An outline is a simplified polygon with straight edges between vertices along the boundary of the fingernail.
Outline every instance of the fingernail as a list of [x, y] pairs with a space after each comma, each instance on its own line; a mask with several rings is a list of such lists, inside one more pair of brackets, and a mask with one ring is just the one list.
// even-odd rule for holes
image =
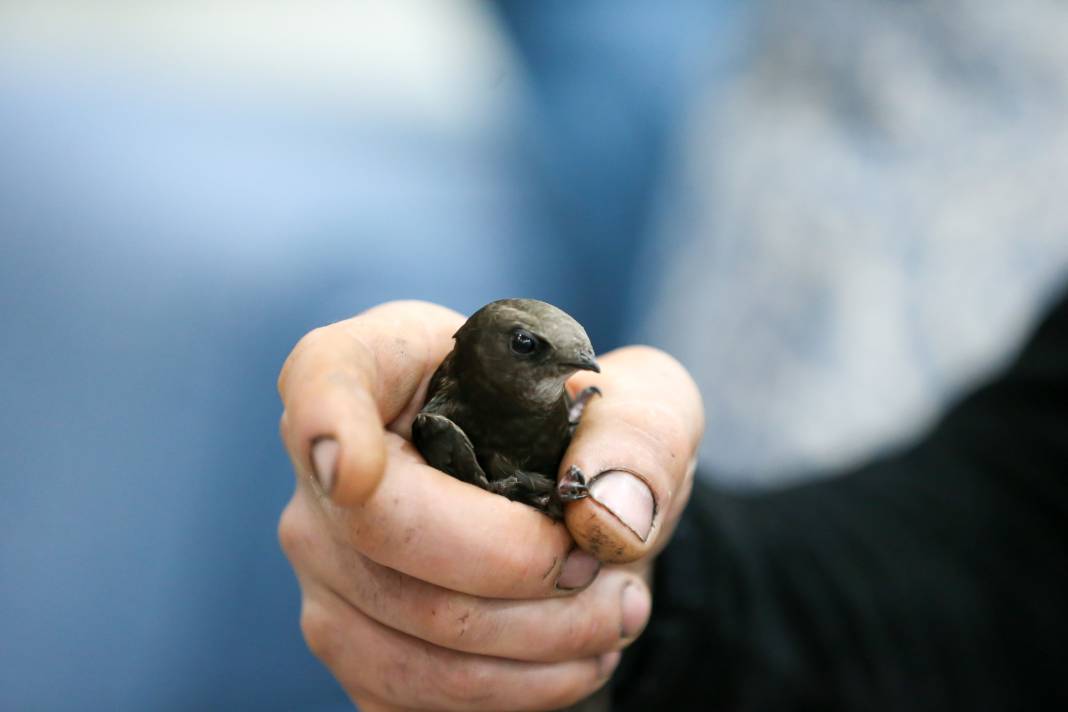
[[335, 481], [336, 465], [339, 449], [339, 443], [333, 438], [325, 437], [317, 440], [313, 443], [311, 453], [314, 474], [324, 492], [329, 494], [332, 490]]
[[622, 654], [620, 651], [612, 651], [601, 655], [598, 659], [598, 665], [600, 677], [604, 678], [610, 676], [620, 661]]
[[636, 636], [644, 626], [651, 610], [651, 599], [647, 590], [642, 586], [633, 582], [629, 582], [624, 586], [621, 596], [622, 617], [621, 622], [621, 637], [628, 638]]
[[589, 486], [591, 496], [611, 511], [644, 542], [647, 538], [651, 528], [655, 507], [654, 499], [651, 491], [644, 481], [632, 474], [624, 471], [608, 471], [594, 478]]
[[556, 583], [556, 588], [560, 590], [572, 590], [586, 587], [595, 579], [600, 567], [600, 562], [592, 555], [576, 547], [569, 555], [561, 569], [561, 573]]

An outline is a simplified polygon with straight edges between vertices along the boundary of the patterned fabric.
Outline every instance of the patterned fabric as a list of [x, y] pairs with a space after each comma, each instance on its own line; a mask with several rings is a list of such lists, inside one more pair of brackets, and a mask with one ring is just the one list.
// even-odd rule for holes
[[1054, 2], [820, 2], [762, 2], [751, 10], [727, 79], [710, 83], [691, 114], [673, 197], [662, 204], [659, 238], [652, 243], [645, 263], [660, 265], [642, 335], [676, 354], [696, 374], [710, 411], [703, 463], [728, 482], [773, 481], [805, 469], [842, 466], [919, 432], [967, 384], [1012, 354], [1068, 267], [1068, 122], [1068, 6]]

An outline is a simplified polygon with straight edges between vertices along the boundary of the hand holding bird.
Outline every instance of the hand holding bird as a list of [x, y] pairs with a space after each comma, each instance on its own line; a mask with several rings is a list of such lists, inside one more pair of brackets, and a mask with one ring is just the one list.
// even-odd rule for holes
[[[455, 312], [427, 303], [401, 302], [380, 306], [354, 318], [313, 331], [299, 342], [283, 368], [278, 385], [285, 407], [280, 430], [297, 474], [297, 488], [279, 523], [279, 539], [297, 574], [303, 597], [301, 626], [308, 643], [357, 703], [411, 708], [508, 709], [518, 706], [561, 707], [591, 694], [606, 681], [619, 660], [619, 650], [634, 640], [646, 622], [651, 604], [646, 576], [655, 554], [666, 544], [688, 496], [692, 459], [702, 427], [701, 402], [692, 380], [675, 360], [653, 348], [631, 347], [599, 356], [600, 374], [581, 369], [566, 383], [574, 395], [595, 384], [605, 393], [591, 401], [555, 475], [575, 466], [590, 474], [587, 497], [566, 505], [566, 528], [533, 508], [481, 490], [426, 465], [410, 441], [413, 423], [426, 402], [432, 376], [454, 345], [452, 337], [465, 320]], [[595, 557], [574, 547], [576, 540], [603, 561], [630, 560], [632, 565], [598, 567]]]
[[455, 345], [431, 378], [426, 403], [412, 426], [413, 441], [429, 464], [453, 476], [487, 490], [533, 506], [555, 519], [563, 519], [563, 502], [584, 498], [588, 493], [582, 474], [570, 470], [558, 489], [555, 474], [589, 398], [601, 394], [597, 386], [588, 386], [573, 400], [564, 386], [568, 378], [578, 370], [601, 372], [584, 328], [564, 311], [544, 302], [527, 299], [505, 299], [488, 304], [472, 315], [454, 335]]

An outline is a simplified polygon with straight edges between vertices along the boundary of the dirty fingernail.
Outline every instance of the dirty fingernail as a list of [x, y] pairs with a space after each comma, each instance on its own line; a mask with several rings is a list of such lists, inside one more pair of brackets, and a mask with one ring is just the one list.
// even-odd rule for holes
[[598, 666], [600, 675], [602, 678], [610, 676], [618, 664], [621, 658], [622, 653], [619, 651], [612, 651], [601, 655], [598, 659]]
[[556, 588], [560, 590], [571, 590], [583, 588], [591, 583], [599, 572], [600, 562], [590, 554], [576, 547], [569, 555], [561, 569], [561, 573], [556, 583]]
[[313, 443], [311, 453], [314, 474], [324, 492], [331, 493], [334, 484], [339, 447], [338, 442], [332, 438], [320, 438]]
[[609, 471], [595, 477], [589, 486], [591, 496], [611, 511], [644, 542], [651, 528], [655, 507], [653, 495], [644, 481], [632, 474], [624, 471]]
[[621, 625], [621, 638], [631, 638], [638, 634], [644, 626], [651, 610], [651, 599], [647, 590], [639, 584], [631, 582], [626, 584], [622, 592], [621, 599], [622, 616]]

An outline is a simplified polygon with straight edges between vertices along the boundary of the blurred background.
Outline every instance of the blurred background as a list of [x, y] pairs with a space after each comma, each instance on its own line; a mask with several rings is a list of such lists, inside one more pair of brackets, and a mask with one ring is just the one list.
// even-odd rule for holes
[[701, 470], [726, 485], [758, 488], [832, 473], [919, 435], [945, 405], [1012, 355], [1068, 275], [1068, 6], [1057, 1], [903, 3], [881, 0], [609, 2], [263, 1], [0, 1], [0, 454], [0, 710], [346, 709], [346, 697], [302, 645], [298, 589], [275, 540], [275, 524], [293, 484], [277, 434], [276, 374], [290, 347], [309, 329], [396, 297], [431, 299], [467, 313], [495, 298], [529, 295], [559, 304], [586, 325], [598, 351], [641, 340], [666, 348], [693, 370], [710, 412]]

